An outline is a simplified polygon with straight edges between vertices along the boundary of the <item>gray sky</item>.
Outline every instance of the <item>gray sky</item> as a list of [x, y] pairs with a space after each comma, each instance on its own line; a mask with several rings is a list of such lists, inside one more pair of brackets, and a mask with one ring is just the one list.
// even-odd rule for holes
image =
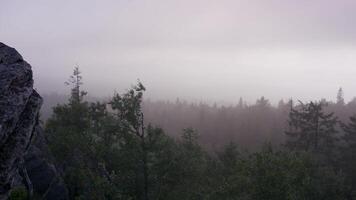
[[114, 90], [122, 91], [140, 79], [148, 88], [147, 95], [152, 99], [173, 99], [179, 98], [196, 101], [202, 100], [210, 102], [214, 101], [232, 103], [242, 97], [248, 101], [253, 101], [263, 95], [275, 102], [281, 98], [295, 98], [306, 100], [323, 98], [334, 99], [338, 88], [342, 85], [347, 101], [356, 95], [356, 1], [352, 0], [164, 0], [50, 0], [0, 0], [0, 41], [16, 48], [33, 67], [37, 88], [43, 93], [55, 91], [61, 93], [69, 91], [63, 83], [71, 73], [74, 65], [78, 64], [83, 72], [85, 87], [92, 95], [111, 95]]

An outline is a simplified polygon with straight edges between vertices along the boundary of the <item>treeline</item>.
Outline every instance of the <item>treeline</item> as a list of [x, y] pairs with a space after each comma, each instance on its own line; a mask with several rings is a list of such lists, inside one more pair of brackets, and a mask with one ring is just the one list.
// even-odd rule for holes
[[[288, 127], [287, 121], [291, 108], [299, 104], [298, 100], [282, 100], [275, 106], [270, 103], [268, 99], [262, 97], [252, 104], [248, 104], [241, 98], [236, 105], [226, 106], [220, 106], [203, 103], [190, 103], [178, 99], [174, 102], [168, 101], [157, 101], [143, 100], [142, 106], [142, 110], [145, 115], [146, 121], [160, 126], [170, 136], [176, 138], [180, 137], [182, 129], [190, 127], [197, 131], [200, 135], [199, 142], [206, 149], [210, 151], [215, 151], [232, 141], [240, 147], [251, 151], [260, 150], [264, 143], [270, 143], [277, 147], [285, 142], [286, 136], [284, 132]], [[334, 112], [340, 121], [347, 122], [349, 118], [356, 112], [356, 98], [346, 103], [343, 98], [343, 92], [341, 88], [336, 94], [337, 98], [333, 101], [328, 101], [324, 99], [320, 100], [324, 106], [324, 110], [328, 112]], [[51, 95], [44, 95], [45, 102], [42, 111], [42, 117], [45, 122], [52, 115], [52, 107], [59, 103], [65, 103], [69, 97], [53, 94]], [[110, 101], [86, 96], [84, 100], [91, 101]]]
[[[176, 102], [162, 101], [143, 101], [143, 109], [147, 120], [155, 124], [159, 124], [171, 136], [178, 136], [182, 129], [186, 127], [192, 127], [199, 132], [201, 144], [205, 147], [212, 150], [216, 150], [223, 146], [231, 141], [235, 142], [241, 147], [251, 150], [260, 149], [266, 142], [278, 146], [284, 143], [286, 139], [284, 132], [289, 126], [287, 122], [291, 108], [299, 104], [299, 100], [280, 100], [276, 106], [272, 105], [267, 98], [262, 97], [253, 104], [248, 104], [241, 98], [236, 105], [228, 106], [219, 106], [206, 104], [202, 103], [194, 104], [178, 100]], [[323, 99], [320, 100], [324, 105], [323, 109], [328, 112], [334, 112], [340, 121], [347, 122], [349, 117], [353, 116], [356, 111], [356, 100], [355, 98], [349, 102], [344, 101], [342, 88], [336, 92], [336, 100], [330, 101]]]
[[251, 150], [259, 149], [265, 143], [269, 142], [273, 144], [281, 144], [285, 138], [283, 131], [286, 130], [288, 114], [291, 108], [290, 103], [281, 102], [278, 107], [272, 106], [268, 100], [262, 97], [254, 104], [248, 105], [241, 99], [237, 105], [233, 106], [222, 106], [210, 105], [202, 103], [196, 104], [191, 104], [177, 100], [176, 102], [157, 102], [145, 101], [143, 104], [143, 109], [147, 120], [155, 124], [159, 124], [171, 136], [179, 136], [183, 127], [191, 127], [198, 131], [200, 135], [200, 141], [203, 146], [210, 151], [217, 150], [230, 142], [233, 142], [244, 148]]
[[[69, 82], [72, 86], [69, 102], [55, 106], [52, 115], [46, 123], [46, 133], [50, 148], [55, 158], [70, 192], [71, 199], [128, 199], [147, 200], [151, 199], [174, 200], [206, 199], [287, 200], [353, 199], [356, 188], [356, 166], [353, 159], [356, 155], [356, 117], [342, 123], [335, 114], [328, 111], [325, 102], [294, 103], [290, 102], [273, 108], [263, 97], [254, 106], [240, 105], [229, 109], [200, 105], [190, 105], [178, 102], [174, 105], [174, 109], [164, 115], [165, 109], [173, 106], [161, 107], [162, 111], [155, 113], [153, 106], [164, 105], [145, 102], [145, 109], [142, 106], [144, 86], [140, 83], [123, 94], [115, 94], [113, 98], [107, 102], [99, 102], [91, 103], [84, 100], [85, 92], [81, 91], [81, 75], [76, 68]], [[270, 144], [265, 144], [261, 150], [253, 153], [242, 151], [234, 141], [239, 141], [239, 137], [233, 136], [234, 127], [244, 126], [247, 135], [251, 131], [250, 137], [261, 137], [265, 131], [279, 131], [280, 137], [285, 137], [277, 150]], [[165, 118], [166, 126], [186, 122], [187, 127], [194, 124], [188, 120], [199, 120], [194, 122], [205, 127], [198, 133], [190, 127], [182, 130], [172, 138], [166, 130], [148, 123], [156, 115], [161, 115], [155, 119]], [[206, 151], [200, 143], [206, 129], [209, 133], [207, 141], [222, 137], [220, 149]], [[343, 102], [341, 92], [340, 97], [334, 107], [348, 107]], [[219, 132], [220, 128], [230, 135], [213, 136], [214, 130]], [[284, 130], [284, 121], [276, 125], [271, 123], [283, 118], [288, 119]], [[214, 125], [219, 128], [209, 130]], [[199, 113], [195, 117], [191, 113]], [[151, 118], [146, 115], [151, 112]], [[225, 128], [222, 124], [229, 124]]]

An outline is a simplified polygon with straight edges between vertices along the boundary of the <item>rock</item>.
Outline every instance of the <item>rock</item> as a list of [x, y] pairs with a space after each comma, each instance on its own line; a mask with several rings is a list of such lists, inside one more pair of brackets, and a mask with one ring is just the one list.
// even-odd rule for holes
[[12, 187], [14, 178], [18, 172], [19, 165], [30, 143], [34, 128], [37, 122], [39, 111], [42, 103], [42, 99], [34, 89], [33, 91], [33, 83], [31, 67], [29, 64], [24, 61], [20, 54], [18, 54], [16, 50], [0, 43], [0, 199], [6, 199], [9, 192]]
[[43, 130], [39, 125], [35, 130], [36, 136], [25, 157], [25, 167], [32, 184], [34, 192], [37, 196], [41, 196], [42, 199], [55, 200], [64, 200], [68, 199], [68, 191], [62, 179], [60, 174], [53, 163], [54, 163], [53, 159], [48, 149], [47, 143], [45, 139]]
[[[59, 195], [60, 198], [52, 198], [55, 199], [67, 199], [67, 190], [63, 185], [56, 169], [51, 163], [44, 158], [50, 154], [41, 151], [46, 148], [44, 138], [38, 123], [38, 117], [40, 108], [42, 104], [42, 99], [38, 93], [33, 89], [33, 81], [31, 67], [15, 49], [0, 43], [0, 200], [7, 199], [16, 177], [19, 177], [19, 170], [26, 159], [25, 167], [28, 168], [28, 177], [25, 172], [26, 178], [30, 177], [31, 180], [26, 180], [33, 182], [34, 190], [46, 198], [50, 195]], [[33, 140], [35, 143], [31, 146]], [[61, 193], [62, 195], [56, 194]]]

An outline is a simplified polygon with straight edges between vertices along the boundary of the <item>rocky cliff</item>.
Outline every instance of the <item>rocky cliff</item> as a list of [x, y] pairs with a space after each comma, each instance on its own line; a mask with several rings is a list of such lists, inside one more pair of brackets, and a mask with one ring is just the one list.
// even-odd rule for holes
[[47, 158], [49, 154], [44, 152], [46, 148], [44, 137], [38, 122], [39, 111], [42, 103], [42, 99], [38, 93], [33, 89], [33, 80], [31, 67], [15, 49], [0, 43], [0, 200], [7, 199], [16, 179], [21, 178], [28, 191], [29, 195], [33, 195], [33, 191], [45, 199], [67, 199], [67, 191], [58, 174], [55, 168]]

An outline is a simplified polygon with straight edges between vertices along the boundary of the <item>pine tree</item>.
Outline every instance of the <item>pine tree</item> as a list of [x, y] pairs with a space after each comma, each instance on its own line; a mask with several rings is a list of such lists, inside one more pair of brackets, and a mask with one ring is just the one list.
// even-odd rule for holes
[[356, 191], [356, 115], [355, 115], [351, 117], [350, 118], [350, 122], [347, 124], [342, 124], [342, 128], [345, 133], [342, 138], [343, 142], [344, 141], [345, 145], [342, 149], [342, 153], [341, 164], [342, 168], [345, 172], [347, 175], [347, 179], [349, 182], [351, 186], [352, 190]]
[[340, 87], [337, 94], [337, 102], [336, 100], [337, 105], [345, 105], [344, 96], [343, 89]]
[[139, 83], [122, 95], [116, 94], [111, 101], [110, 104], [115, 116], [118, 128], [117, 132], [116, 145], [112, 148], [117, 148], [117, 154], [112, 156], [119, 158], [115, 159], [119, 163], [113, 163], [115, 171], [119, 172], [116, 176], [120, 177], [119, 184], [122, 189], [122, 193], [127, 194], [127, 199], [141, 199], [145, 200], [152, 199], [167, 199], [167, 196], [170, 196], [172, 188], [177, 185], [174, 180], [178, 178], [176, 172], [171, 168], [177, 168], [178, 151], [178, 147], [174, 141], [164, 134], [163, 130], [157, 127], [145, 123], [144, 116], [141, 105], [145, 88], [141, 83]]
[[261, 98], [256, 101], [256, 106], [265, 107], [269, 107], [270, 105], [270, 103], [268, 99], [266, 99], [263, 95]]
[[240, 109], [244, 108], [244, 102], [242, 97], [240, 97], [239, 99], [238, 106], [239, 110]]
[[311, 102], [306, 104], [301, 103], [300, 101], [300, 105], [295, 108], [292, 107], [290, 112], [288, 121], [289, 125], [289, 131], [285, 132], [288, 137], [287, 146], [291, 149], [295, 150], [299, 150], [322, 153], [330, 155], [332, 150], [334, 149], [337, 141], [338, 140], [336, 127], [338, 120], [333, 113], [324, 114], [323, 109], [324, 104], [315, 102]]
[[96, 157], [96, 147], [94, 137], [94, 132], [97, 133], [97, 120], [98, 118], [90, 108], [89, 104], [83, 99], [86, 93], [81, 90], [82, 78], [78, 67], [76, 67], [66, 84], [71, 86], [71, 95], [67, 104], [58, 105], [53, 108], [53, 114], [47, 122], [46, 125], [46, 132], [49, 143], [49, 146], [59, 166], [63, 172], [64, 178], [69, 190], [71, 199], [79, 198], [90, 199], [103, 199], [108, 189], [101, 188], [106, 183], [99, 173], [99, 161]]
[[82, 78], [79, 71], [79, 67], [75, 67], [73, 74], [65, 84], [71, 86], [71, 95], [67, 104], [59, 105], [53, 108], [53, 115], [48, 121], [46, 125], [48, 137], [52, 145], [52, 150], [58, 157], [62, 161], [68, 162], [73, 159], [75, 160], [75, 158], [69, 159], [75, 155], [70, 151], [78, 152], [82, 151], [81, 147], [78, 142], [86, 142], [89, 137], [85, 134], [89, 127], [89, 119], [88, 110], [89, 112], [88, 102], [84, 101], [83, 98], [86, 93], [80, 89], [80, 85], [82, 85]]
[[70, 77], [65, 83], [67, 85], [72, 87], [71, 90], [71, 92], [70, 103], [75, 104], [79, 104], [83, 101], [83, 97], [88, 93], [80, 89], [80, 86], [83, 85], [81, 73], [78, 66], [76, 66], [73, 71], [73, 73]]
[[127, 133], [130, 137], [135, 136], [134, 140], [138, 140], [139, 146], [138, 145], [139, 151], [138, 156], [140, 169], [137, 169], [141, 172], [136, 176], [142, 176], [143, 180], [138, 183], [138, 188], [137, 195], [144, 200], [149, 200], [149, 186], [148, 157], [147, 136], [147, 132], [144, 121], [144, 115], [141, 106], [143, 95], [144, 90], [145, 92], [145, 88], [139, 81], [138, 85], [129, 90], [126, 94], [122, 95], [116, 94], [110, 103], [111, 107], [115, 111], [119, 121], [122, 133]]

